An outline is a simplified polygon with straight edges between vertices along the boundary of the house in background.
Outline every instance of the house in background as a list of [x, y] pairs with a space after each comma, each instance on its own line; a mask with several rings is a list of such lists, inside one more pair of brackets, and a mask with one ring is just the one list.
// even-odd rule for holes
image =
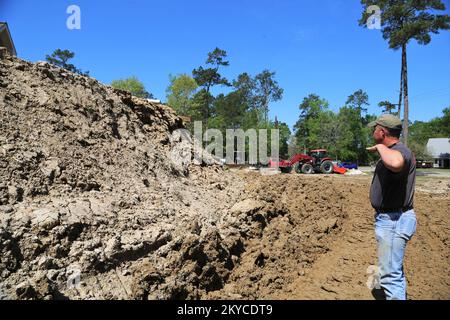
[[0, 22], [0, 47], [2, 47], [6, 48], [6, 49], [9, 54], [9, 55], [16, 56], [17, 54], [11, 35], [8, 26], [6, 22]]
[[441, 168], [450, 168], [450, 138], [432, 138], [429, 139], [426, 147], [429, 154], [433, 156], [434, 162], [434, 167]]

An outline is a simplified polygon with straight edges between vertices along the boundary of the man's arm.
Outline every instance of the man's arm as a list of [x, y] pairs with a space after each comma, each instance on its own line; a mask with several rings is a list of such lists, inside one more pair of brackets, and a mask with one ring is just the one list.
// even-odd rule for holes
[[390, 170], [397, 173], [401, 171], [402, 171], [403, 167], [404, 167], [405, 163], [404, 157], [402, 155], [399, 151], [390, 149], [384, 145], [382, 144], [378, 144], [372, 147], [366, 149], [371, 152], [375, 152], [378, 151], [385, 166]]

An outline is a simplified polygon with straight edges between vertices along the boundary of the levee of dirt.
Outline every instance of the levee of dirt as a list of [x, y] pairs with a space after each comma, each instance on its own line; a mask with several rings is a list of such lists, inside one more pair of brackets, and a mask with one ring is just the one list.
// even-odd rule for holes
[[127, 93], [101, 84], [94, 79], [71, 73], [43, 62], [34, 64], [12, 57], [0, 60], [0, 290], [2, 297], [24, 299], [148, 299], [199, 298], [202, 293], [222, 287], [233, 264], [232, 253], [239, 244], [240, 235], [229, 223], [225, 213], [239, 198], [242, 187], [241, 178], [223, 174], [223, 169], [206, 152], [200, 162], [184, 161], [203, 152], [190, 146], [177, 130], [183, 128], [182, 120], [169, 107], [133, 97]]

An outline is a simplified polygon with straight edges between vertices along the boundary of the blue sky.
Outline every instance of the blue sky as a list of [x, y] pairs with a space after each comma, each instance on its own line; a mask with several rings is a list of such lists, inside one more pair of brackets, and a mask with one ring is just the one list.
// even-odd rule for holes
[[[276, 79], [284, 90], [283, 101], [272, 103], [270, 114], [292, 127], [299, 115], [298, 106], [304, 97], [311, 93], [315, 93], [328, 100], [332, 110], [337, 111], [345, 102], [348, 95], [361, 88], [368, 92], [371, 105], [368, 112], [379, 114], [378, 102], [384, 100], [398, 101], [401, 52], [390, 50], [380, 31], [361, 28], [358, 23], [362, 8], [358, 0], [327, 0], [317, 1], [295, 0], [231, 0], [227, 1], [209, 0], [171, 0], [161, 1], [127, 0], [69, 0], [0, 0], [0, 21], [8, 21], [19, 57], [31, 61], [42, 60], [56, 48], [68, 49], [76, 53], [73, 63], [83, 70], [89, 70], [91, 75], [104, 83], [109, 83], [114, 79], [135, 75], [143, 81], [147, 90], [164, 101], [169, 74], [188, 73], [205, 62], [207, 53], [217, 47], [227, 50], [230, 66], [222, 70], [222, 74], [231, 80], [244, 71], [254, 75], [266, 68], [276, 72]], [[420, 46], [414, 42], [409, 45], [408, 60], [411, 120], [426, 121], [441, 114], [442, 108], [450, 106], [450, 31], [435, 36], [428, 46]], [[81, 8], [81, 30], [70, 30], [66, 28], [67, 7], [74, 4]], [[446, 0], [448, 14], [450, 3]]]

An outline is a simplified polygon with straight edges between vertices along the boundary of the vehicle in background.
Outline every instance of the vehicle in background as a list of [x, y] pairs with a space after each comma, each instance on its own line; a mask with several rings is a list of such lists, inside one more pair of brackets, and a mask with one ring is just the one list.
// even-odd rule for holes
[[346, 168], [341, 168], [334, 165], [331, 158], [328, 157], [327, 150], [323, 149], [316, 149], [311, 151], [307, 154], [297, 154], [293, 155], [291, 159], [287, 160], [274, 161], [271, 158], [269, 162], [269, 167], [278, 167], [282, 173], [290, 173], [294, 167], [294, 170], [298, 173], [310, 174], [313, 173], [318, 173], [320, 172], [325, 174], [338, 173], [343, 174], [346, 172]]
[[421, 159], [416, 159], [416, 167], [419, 168], [433, 168], [433, 163], [432, 161], [428, 161]]
[[339, 164], [338, 162], [338, 166], [342, 168], [351, 169], [358, 169], [358, 165], [356, 163], [348, 162], [340, 162]]

